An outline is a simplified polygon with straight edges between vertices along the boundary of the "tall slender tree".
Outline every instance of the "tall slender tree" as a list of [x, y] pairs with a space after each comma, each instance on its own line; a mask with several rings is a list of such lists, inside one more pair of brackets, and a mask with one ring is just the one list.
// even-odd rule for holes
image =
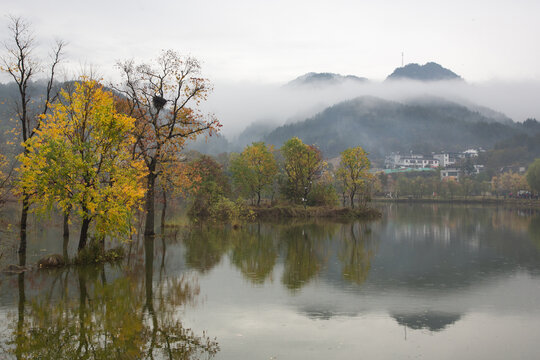
[[[56, 99], [58, 92], [54, 85], [57, 68], [62, 58], [63, 49], [66, 44], [62, 41], [57, 41], [53, 49], [48, 71], [48, 78], [45, 93], [41, 99], [41, 106], [35, 106], [34, 102], [39, 99], [34, 99], [31, 89], [34, 81], [44, 72], [44, 64], [35, 56], [36, 45], [32, 29], [29, 23], [22, 18], [11, 16], [9, 28], [10, 40], [4, 44], [4, 55], [0, 58], [1, 70], [9, 75], [17, 87], [18, 95], [13, 105], [20, 128], [20, 134], [22, 143], [33, 137], [40, 126], [40, 118], [49, 112], [50, 104]], [[22, 205], [20, 225], [19, 262], [24, 266], [26, 262], [26, 241], [27, 221], [30, 199], [30, 194], [23, 190], [21, 195]], [[24, 147], [23, 152], [28, 151]]]
[[174, 51], [170, 50], [163, 52], [154, 62], [137, 64], [132, 60], [121, 62], [118, 66], [123, 77], [123, 82], [114, 88], [126, 98], [126, 112], [137, 120], [134, 133], [136, 140], [136, 144], [133, 150], [133, 155], [143, 159], [148, 170], [145, 206], [146, 215], [145, 230], [145, 235], [154, 235], [155, 207], [155, 190], [156, 180], [163, 170], [162, 166], [165, 159], [172, 159], [168, 154], [179, 153], [184, 147], [187, 140], [195, 138], [200, 135], [211, 135], [221, 126], [215, 116], [203, 114], [199, 108], [200, 103], [205, 100], [212, 88], [208, 80], [200, 76], [200, 64], [196, 59], [189, 57], [183, 57]]
[[370, 180], [372, 176], [368, 173], [370, 166], [370, 162], [367, 156], [368, 154], [360, 147], [356, 147], [347, 149], [341, 153], [341, 157], [340, 166], [337, 171], [336, 174], [349, 196], [351, 208], [354, 208], [355, 201], [355, 197], [359, 191], [367, 191], [368, 180]]

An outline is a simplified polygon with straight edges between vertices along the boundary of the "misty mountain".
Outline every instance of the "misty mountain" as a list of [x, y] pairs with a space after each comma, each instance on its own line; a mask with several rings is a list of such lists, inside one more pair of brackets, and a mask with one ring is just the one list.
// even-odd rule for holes
[[[478, 121], [495, 122], [510, 124], [514, 123], [511, 119], [504, 114], [483, 106], [467, 102], [468, 101], [457, 103], [440, 97], [432, 96], [423, 96], [421, 97], [413, 97], [405, 102], [409, 105], [413, 105], [426, 107], [437, 113], [441, 116], [447, 115], [465, 120], [474, 122]], [[478, 117], [479, 114], [482, 117]]]
[[279, 146], [290, 137], [297, 136], [307, 143], [317, 145], [328, 159], [337, 155], [348, 147], [361, 146], [369, 152], [372, 158], [380, 158], [393, 151], [407, 152], [411, 151], [426, 153], [434, 151], [460, 151], [472, 147], [491, 148], [496, 143], [527, 132], [523, 124], [500, 122], [498, 118], [492, 118], [461, 105], [443, 100], [416, 99], [405, 103], [401, 103], [368, 96], [364, 96], [348, 101], [342, 102], [328, 108], [314, 116], [298, 123], [283, 125], [265, 136], [264, 141]]
[[234, 143], [239, 149], [235, 151], [241, 151], [245, 146], [249, 145], [253, 142], [263, 141], [265, 136], [277, 127], [273, 122], [269, 121], [255, 121], [247, 126], [235, 139]]
[[317, 86], [336, 85], [341, 84], [346, 82], [357, 83], [364, 83], [368, 81], [368, 79], [363, 77], [359, 77], [354, 75], [344, 75], [332, 73], [319, 73], [311, 72], [298, 77], [285, 85], [292, 87], [305, 86]]
[[428, 62], [427, 64], [421, 65], [414, 63], [408, 64], [403, 67], [396, 68], [393, 73], [388, 76], [387, 80], [406, 80], [429, 81], [452, 80], [463, 80], [460, 76], [450, 70], [445, 68], [434, 62]]

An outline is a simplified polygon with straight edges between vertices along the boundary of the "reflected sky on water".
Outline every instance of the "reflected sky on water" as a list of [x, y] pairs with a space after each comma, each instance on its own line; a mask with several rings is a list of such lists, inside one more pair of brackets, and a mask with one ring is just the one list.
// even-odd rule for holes
[[[371, 222], [340, 222], [300, 219], [283, 222], [251, 223], [240, 229], [206, 224], [166, 227], [165, 236], [150, 241], [140, 238], [127, 250], [131, 256], [121, 264], [59, 271], [30, 271], [21, 276], [0, 275], [0, 315], [3, 319], [3, 351], [13, 356], [40, 355], [52, 343], [74, 355], [82, 344], [100, 351], [86, 352], [90, 358], [114, 358], [115, 353], [130, 354], [131, 358], [160, 358], [277, 359], [423, 358], [528, 359], [540, 356], [535, 336], [540, 330], [540, 214], [534, 211], [491, 207], [420, 204], [383, 204], [383, 219]], [[29, 238], [29, 263], [34, 263], [41, 253], [61, 252], [60, 223], [51, 218], [45, 227]], [[170, 223], [177, 223], [176, 214], [170, 214]], [[35, 341], [21, 340], [31, 334]]]

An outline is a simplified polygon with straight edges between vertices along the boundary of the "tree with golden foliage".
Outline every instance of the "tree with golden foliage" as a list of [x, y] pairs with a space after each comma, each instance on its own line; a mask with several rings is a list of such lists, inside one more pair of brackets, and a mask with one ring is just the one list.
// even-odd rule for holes
[[147, 170], [147, 188], [145, 204], [146, 216], [145, 235], [154, 235], [155, 199], [155, 188], [156, 180], [162, 173], [164, 160], [172, 158], [168, 154], [176, 154], [182, 151], [187, 140], [194, 139], [200, 135], [212, 135], [221, 125], [213, 116], [203, 114], [199, 109], [200, 103], [206, 99], [211, 87], [209, 81], [200, 75], [200, 64], [195, 58], [183, 57], [174, 51], [166, 50], [152, 63], [136, 64], [133, 60], [125, 61], [117, 64], [124, 79], [121, 85], [114, 88], [125, 97], [125, 112], [136, 119], [134, 131], [135, 140], [134, 155], [143, 160]]
[[64, 212], [73, 211], [81, 217], [82, 223], [78, 247], [79, 251], [85, 248], [90, 224], [94, 220], [96, 234], [103, 238], [108, 235], [120, 237], [130, 235], [133, 214], [144, 194], [143, 178], [147, 175], [141, 160], [133, 160], [131, 152], [135, 139], [132, 134], [135, 124], [135, 119], [116, 112], [112, 94], [104, 90], [98, 82], [84, 79], [76, 84], [73, 93], [62, 90], [59, 101], [51, 106], [51, 113], [43, 117], [40, 128], [33, 137], [24, 143], [25, 151], [19, 158], [21, 165], [18, 171], [20, 179], [18, 184], [20, 191], [32, 195], [29, 201], [42, 211], [51, 209], [56, 203]]
[[502, 194], [505, 196], [511, 193], [516, 194], [520, 190], [528, 190], [529, 188], [527, 182], [526, 176], [516, 173], [510, 172], [503, 173], [498, 176], [494, 176], [492, 179], [492, 189], [498, 193], [496, 194]]
[[355, 196], [360, 192], [369, 192], [369, 185], [373, 178], [372, 174], [369, 174], [370, 162], [367, 156], [368, 154], [360, 147], [356, 147], [347, 149], [341, 153], [341, 159], [339, 167], [336, 173], [337, 177], [341, 182], [345, 191], [348, 192], [351, 208], [354, 208], [355, 200]]

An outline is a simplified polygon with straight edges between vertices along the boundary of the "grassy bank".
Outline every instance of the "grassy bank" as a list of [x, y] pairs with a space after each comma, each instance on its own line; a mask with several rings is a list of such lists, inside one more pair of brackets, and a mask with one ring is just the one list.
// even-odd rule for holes
[[353, 209], [338, 207], [309, 207], [305, 208], [301, 206], [285, 205], [278, 205], [270, 207], [250, 207], [249, 209], [254, 213], [257, 218], [261, 219], [294, 218], [306, 217], [315, 218], [347, 218], [370, 219], [380, 218], [382, 216], [381, 212], [376, 209], [370, 208]]

